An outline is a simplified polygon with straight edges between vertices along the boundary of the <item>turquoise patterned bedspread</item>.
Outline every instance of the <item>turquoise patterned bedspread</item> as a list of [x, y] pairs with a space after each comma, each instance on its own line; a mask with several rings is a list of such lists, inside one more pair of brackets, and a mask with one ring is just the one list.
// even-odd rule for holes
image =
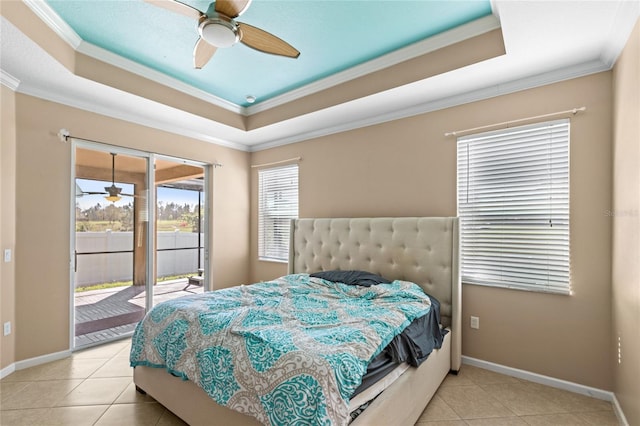
[[192, 381], [203, 389], [219, 404], [255, 417], [265, 425], [342, 425], [347, 423], [349, 397], [359, 385], [370, 361], [398, 334], [416, 318], [429, 312], [431, 302], [420, 287], [413, 283], [400, 281], [369, 287], [351, 286], [310, 277], [306, 274], [293, 274], [268, 282], [231, 288], [184, 297], [159, 304], [140, 322], [134, 333], [130, 358], [131, 366], [147, 366], [167, 369], [173, 374]]

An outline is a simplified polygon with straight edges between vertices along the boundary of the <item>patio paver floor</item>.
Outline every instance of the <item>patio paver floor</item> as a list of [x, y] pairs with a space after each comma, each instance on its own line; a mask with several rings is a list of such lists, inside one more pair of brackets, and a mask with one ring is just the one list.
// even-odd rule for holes
[[[75, 323], [76, 329], [75, 348], [92, 345], [126, 335], [134, 330], [138, 320], [131, 322], [131, 320], [144, 315], [145, 303], [145, 294], [143, 286], [126, 286], [100, 290], [94, 290], [75, 294]], [[187, 278], [157, 283], [154, 288], [154, 305], [164, 301], [191, 294], [204, 292], [203, 287], [191, 286], [185, 289]]]

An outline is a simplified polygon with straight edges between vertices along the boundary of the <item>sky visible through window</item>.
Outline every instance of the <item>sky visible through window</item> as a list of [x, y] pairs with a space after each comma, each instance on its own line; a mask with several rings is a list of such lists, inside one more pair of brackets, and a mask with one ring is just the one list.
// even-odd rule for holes
[[[189, 204], [192, 208], [198, 204], [198, 192], [196, 191], [159, 187], [157, 194], [157, 202], [166, 204], [172, 202], [178, 205]], [[94, 206], [98, 203], [104, 206], [111, 203], [105, 199], [105, 195], [95, 194], [97, 195], [84, 195], [76, 197], [76, 204], [83, 210]], [[76, 182], [82, 191], [87, 192], [103, 192], [105, 188], [111, 185], [110, 181], [102, 181], [82, 179], [77, 179]], [[116, 182], [116, 186], [122, 188], [122, 193], [132, 194], [134, 189], [132, 184]], [[120, 200], [114, 203], [118, 207], [126, 205], [133, 202], [132, 197], [123, 196]]]

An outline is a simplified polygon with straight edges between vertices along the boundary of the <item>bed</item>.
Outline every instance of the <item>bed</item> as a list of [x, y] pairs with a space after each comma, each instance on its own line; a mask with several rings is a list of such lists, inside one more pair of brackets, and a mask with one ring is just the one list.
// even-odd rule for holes
[[[388, 424], [399, 425], [413, 425], [448, 373], [459, 369], [461, 361], [460, 307], [461, 297], [458, 255], [458, 220], [454, 217], [427, 217], [423, 218], [370, 218], [298, 219], [291, 222], [288, 274], [308, 274], [319, 271], [342, 270], [365, 270], [389, 279], [415, 283], [440, 302], [441, 323], [448, 331], [440, 349], [434, 350], [418, 368], [408, 367], [398, 378], [381, 380], [375, 387], [387, 387], [371, 401], [366, 409], [350, 423], [355, 426]], [[190, 425], [260, 425], [255, 418], [216, 404], [205, 391], [192, 382], [168, 373], [166, 369], [137, 365], [134, 369], [134, 381], [137, 389], [150, 395]]]

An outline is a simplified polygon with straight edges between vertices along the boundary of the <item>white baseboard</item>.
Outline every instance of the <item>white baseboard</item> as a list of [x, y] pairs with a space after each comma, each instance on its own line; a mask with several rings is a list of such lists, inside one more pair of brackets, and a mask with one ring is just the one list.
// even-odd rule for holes
[[628, 426], [628, 423], [614, 393], [612, 392], [599, 389], [543, 375], [486, 361], [466, 356], [462, 356], [462, 363], [492, 371], [502, 374], [560, 389], [611, 402], [614, 408], [614, 412], [623, 426]]
[[72, 352], [70, 350], [62, 351], [37, 357], [31, 358], [14, 363], [15, 367], [15, 370], [20, 370], [39, 365], [58, 360], [66, 358], [71, 356]]
[[614, 411], [619, 421], [622, 426], [629, 426], [629, 424], [619, 403], [614, 393], [612, 402], [614, 409]]
[[0, 371], [0, 379], [2, 379], [11, 374], [16, 370], [15, 365], [15, 363], [13, 363], [1, 370]]

